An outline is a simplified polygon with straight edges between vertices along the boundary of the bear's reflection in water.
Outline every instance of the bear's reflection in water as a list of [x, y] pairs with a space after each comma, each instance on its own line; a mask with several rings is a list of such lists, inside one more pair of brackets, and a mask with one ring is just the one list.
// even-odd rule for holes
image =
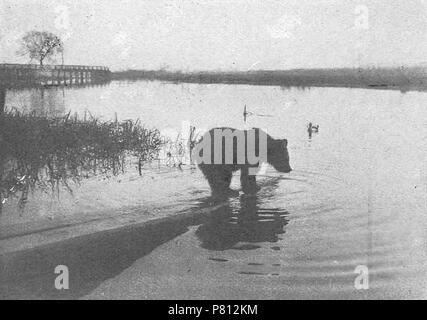
[[210, 250], [214, 250], [218, 251], [230, 249], [250, 250], [259, 248], [261, 242], [269, 242], [273, 243], [279, 241], [279, 235], [285, 233], [284, 227], [288, 222], [287, 215], [289, 214], [286, 210], [279, 208], [263, 208], [262, 203], [266, 198], [270, 196], [268, 190], [271, 190], [271, 184], [267, 190], [267, 195], [263, 192], [253, 195], [240, 195], [240, 197], [226, 200], [219, 205], [203, 224], [198, 227], [196, 234], [201, 243], [201, 247]]

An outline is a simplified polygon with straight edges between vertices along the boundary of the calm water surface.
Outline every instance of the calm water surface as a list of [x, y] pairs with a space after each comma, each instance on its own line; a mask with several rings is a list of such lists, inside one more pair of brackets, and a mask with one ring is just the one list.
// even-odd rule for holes
[[[200, 130], [218, 126], [265, 128], [273, 137], [288, 139], [293, 173], [282, 175], [269, 168], [259, 180], [262, 189], [256, 197], [236, 196], [218, 210], [217, 216], [190, 230], [188, 235], [197, 250], [207, 250], [210, 263], [227, 263], [230, 267], [223, 272], [242, 277], [241, 287], [246, 280], [261, 288], [268, 284], [267, 297], [284, 298], [293, 296], [336, 297], [426, 297], [426, 170], [427, 93], [336, 88], [288, 89], [267, 86], [175, 84], [155, 82], [114, 82], [104, 87], [38, 91], [7, 92], [6, 106], [54, 115], [76, 112], [82, 115], [87, 111], [104, 119], [139, 119], [148, 126], [158, 128], [169, 135], [179, 132], [190, 123]], [[148, 169], [142, 178], [132, 171], [122, 176], [104, 180], [92, 179], [77, 186], [73, 197], [66, 194], [55, 200], [35, 192], [24, 214], [17, 214], [14, 203], [6, 204], [0, 223], [4, 225], [50, 217], [85, 214], [110, 209], [176, 203], [183, 210], [198, 210], [210, 205], [209, 190], [199, 171], [186, 166], [182, 172], [174, 168]], [[359, 265], [369, 266], [370, 290], [358, 291], [354, 288], [355, 268]], [[320, 131], [309, 139], [306, 128], [309, 121], [320, 125]], [[246, 124], [242, 121], [245, 104], [250, 113]], [[231, 187], [239, 189], [237, 177]]]

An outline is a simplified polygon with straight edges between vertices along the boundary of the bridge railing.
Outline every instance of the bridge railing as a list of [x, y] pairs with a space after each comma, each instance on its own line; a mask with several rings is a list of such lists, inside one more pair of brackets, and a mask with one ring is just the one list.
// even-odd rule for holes
[[108, 67], [102, 66], [95, 66], [73, 65], [45, 65], [41, 66], [37, 64], [11, 64], [3, 63], [5, 64], [0, 64], [0, 69], [23, 69], [46, 70], [85, 70], [106, 71], [110, 71]]

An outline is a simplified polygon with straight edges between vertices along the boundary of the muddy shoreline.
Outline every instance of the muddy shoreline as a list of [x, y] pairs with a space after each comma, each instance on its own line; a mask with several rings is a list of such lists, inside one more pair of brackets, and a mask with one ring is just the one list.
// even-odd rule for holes
[[[138, 259], [148, 254], [160, 245], [186, 232], [190, 226], [199, 224], [223, 204], [219, 203], [212, 207], [200, 212], [195, 211], [179, 213], [167, 217], [121, 226], [108, 230], [83, 235], [21, 251], [1, 255], [0, 294], [0, 299], [75, 299], [88, 294], [104, 281], [120, 273]], [[57, 265], [67, 265], [71, 273], [70, 278], [71, 290], [61, 291], [56, 290], [53, 285], [56, 276], [53, 271]]]

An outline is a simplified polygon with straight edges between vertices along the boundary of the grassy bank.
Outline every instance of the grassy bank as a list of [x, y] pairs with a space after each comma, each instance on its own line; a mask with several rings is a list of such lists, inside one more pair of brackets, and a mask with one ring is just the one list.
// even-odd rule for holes
[[91, 116], [82, 118], [75, 116], [68, 115], [58, 118], [50, 118], [39, 116], [35, 114], [26, 114], [16, 111], [6, 111], [0, 118], [0, 203], [11, 197], [19, 197], [20, 206], [24, 206], [29, 192], [36, 187], [49, 192], [59, 191], [59, 187], [65, 187], [71, 192], [70, 182], [78, 183], [83, 179], [96, 175], [116, 175], [124, 171], [126, 159], [132, 158], [139, 164], [140, 174], [143, 163], [156, 157], [160, 149], [162, 141], [158, 130], [145, 128], [139, 121], [102, 121]]
[[306, 87], [314, 86], [325, 87], [344, 87], [375, 88], [396, 89], [404, 91], [411, 90], [427, 90], [427, 77], [426, 68], [420, 67], [412, 67], [408, 68], [383, 68], [361, 69], [300, 69], [281, 71], [267, 70], [263, 70], [243, 72], [201, 72], [190, 72], [186, 73], [161, 70], [130, 70], [113, 73], [112, 77], [116, 80], [156, 80], [176, 82], [201, 83], [247, 84], [254, 85], [271, 85], [287, 87], [295, 86]]

